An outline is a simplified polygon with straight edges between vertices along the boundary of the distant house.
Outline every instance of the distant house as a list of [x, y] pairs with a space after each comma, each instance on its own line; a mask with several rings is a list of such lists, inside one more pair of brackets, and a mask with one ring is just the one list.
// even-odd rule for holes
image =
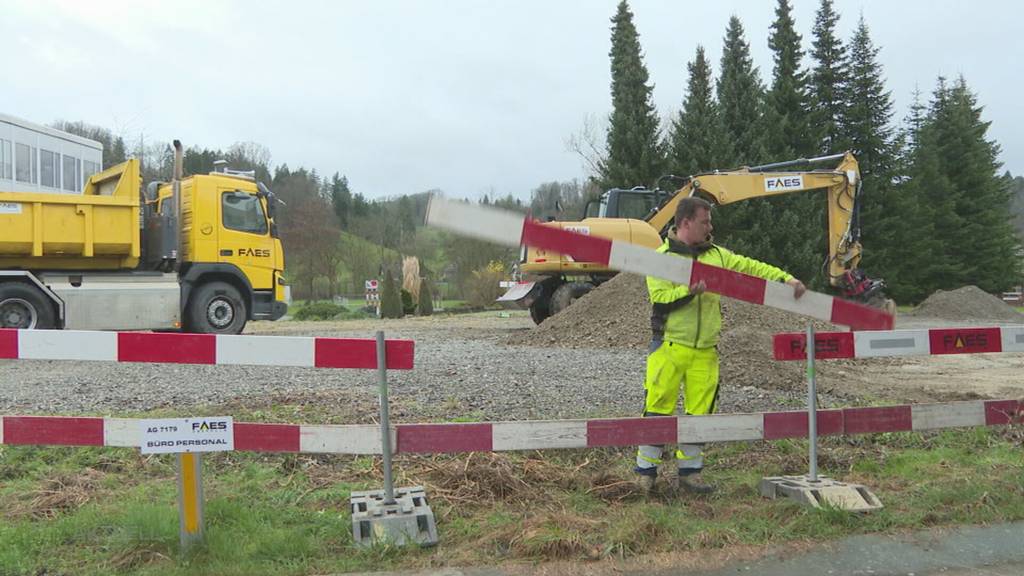
[[81, 192], [88, 177], [102, 170], [102, 158], [103, 148], [101, 143], [0, 113], [0, 191], [13, 192], [34, 192], [76, 194]]

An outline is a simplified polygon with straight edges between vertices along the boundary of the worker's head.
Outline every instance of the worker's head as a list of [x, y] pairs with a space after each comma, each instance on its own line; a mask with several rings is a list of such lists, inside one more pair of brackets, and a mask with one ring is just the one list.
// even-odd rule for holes
[[710, 241], [713, 228], [711, 220], [711, 204], [705, 200], [697, 197], [688, 197], [682, 199], [677, 206], [675, 216], [676, 235], [678, 240], [688, 245], [697, 245]]

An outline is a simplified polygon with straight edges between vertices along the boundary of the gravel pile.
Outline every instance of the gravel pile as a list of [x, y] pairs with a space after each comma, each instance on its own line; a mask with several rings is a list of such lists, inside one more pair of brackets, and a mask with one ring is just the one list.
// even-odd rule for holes
[[[514, 334], [509, 340], [509, 344], [573, 348], [624, 348], [645, 354], [651, 338], [649, 300], [644, 277], [629, 274], [619, 274], [579, 300], [563, 312], [549, 318], [530, 332]], [[771, 308], [728, 298], [722, 298], [723, 326], [719, 348], [721, 360], [721, 381], [723, 385], [774, 390], [797, 390], [805, 385], [804, 367], [802, 363], [774, 361], [772, 350], [772, 335], [782, 332], [802, 332], [806, 330], [807, 318]], [[815, 329], [819, 331], [846, 331], [841, 327], [815, 320]], [[847, 368], [849, 363], [833, 361], [819, 368], [824, 375], [836, 367]]]
[[935, 292], [908, 314], [913, 317], [926, 317], [959, 322], [980, 321], [984, 320], [1002, 323], [1024, 323], [1024, 315], [1018, 312], [998, 298], [973, 285], [969, 285], [955, 290]]

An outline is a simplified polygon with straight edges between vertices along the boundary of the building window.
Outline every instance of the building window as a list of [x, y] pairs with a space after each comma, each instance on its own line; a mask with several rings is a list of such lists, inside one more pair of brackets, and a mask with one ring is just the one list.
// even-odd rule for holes
[[60, 175], [58, 162], [59, 154], [45, 149], [40, 149], [40, 185], [53, 188], [59, 187]]
[[63, 187], [65, 191], [79, 192], [79, 183], [81, 179], [81, 169], [80, 160], [72, 156], [64, 155], [62, 164], [63, 166]]
[[13, 179], [13, 155], [12, 144], [10, 141], [0, 139], [0, 178], [9, 180]]
[[99, 172], [99, 163], [83, 160], [83, 189], [86, 181], [93, 175]]
[[37, 184], [36, 149], [26, 144], [15, 143], [15, 164], [16, 180], [20, 182]]

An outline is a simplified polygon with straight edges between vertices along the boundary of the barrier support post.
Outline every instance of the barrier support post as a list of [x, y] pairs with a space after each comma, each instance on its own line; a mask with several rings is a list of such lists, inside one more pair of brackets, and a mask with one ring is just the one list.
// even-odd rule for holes
[[392, 456], [386, 359], [386, 342], [383, 331], [377, 331], [376, 336], [376, 353], [380, 390], [380, 419], [382, 443], [384, 490], [352, 491], [350, 502], [354, 542], [361, 547], [369, 547], [375, 544], [388, 544], [398, 546], [414, 543], [424, 547], [438, 544], [438, 537], [435, 518], [428, 504], [424, 488], [420, 486], [394, 489], [392, 474]]
[[192, 546], [203, 542], [203, 491], [201, 474], [202, 470], [201, 453], [177, 453], [178, 480], [179, 530], [181, 549], [183, 553], [188, 551]]
[[808, 397], [808, 426], [809, 448], [809, 482], [818, 482], [817, 455], [816, 383], [815, 366], [815, 334], [813, 322], [808, 322], [806, 334], [808, 344], [806, 353], [807, 359]]
[[805, 476], [764, 477], [758, 486], [762, 496], [773, 499], [780, 498], [788, 498], [802, 505], [817, 508], [828, 506], [848, 511], [869, 512], [884, 507], [879, 499], [865, 486], [840, 482], [818, 474], [817, 457], [817, 410], [815, 361], [816, 349], [815, 332], [813, 322], [809, 322], [805, 335], [806, 365], [808, 388], [808, 400], [807, 427], [809, 446], [809, 474]]
[[383, 470], [384, 478], [384, 504], [390, 505], [395, 503], [393, 486], [389, 412], [389, 402], [386, 363], [386, 345], [383, 331], [377, 331], [376, 336], [376, 349], [380, 394], [380, 419], [382, 442]]

